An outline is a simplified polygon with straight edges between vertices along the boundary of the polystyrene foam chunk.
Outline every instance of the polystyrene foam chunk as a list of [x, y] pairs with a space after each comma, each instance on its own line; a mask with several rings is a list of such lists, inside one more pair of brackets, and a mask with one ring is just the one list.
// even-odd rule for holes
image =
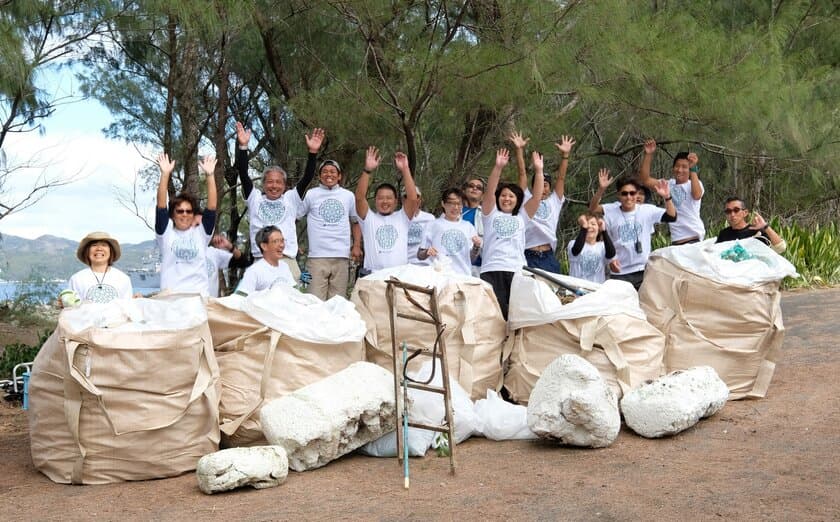
[[527, 409], [528, 426], [538, 437], [556, 440], [569, 445], [588, 447], [606, 447], [616, 439], [620, 428], [620, 416], [615, 396], [594, 366], [579, 356], [567, 354], [559, 357], [546, 367], [532, 390]]
[[289, 467], [297, 472], [319, 467], [395, 429], [394, 381], [391, 373], [379, 366], [365, 362], [358, 362], [337, 373], [276, 400], [271, 401], [262, 408], [260, 415], [263, 432], [269, 443], [285, 448], [289, 461]]
[[196, 470], [200, 490], [207, 494], [230, 490], [244, 486], [250, 486], [256, 489], [260, 489], [278, 486], [284, 482], [288, 474], [288, 464], [286, 452], [282, 447], [276, 446], [230, 448], [206, 455], [199, 460]]
[[674, 372], [648, 383], [643, 384], [625, 394], [621, 402], [621, 408], [626, 424], [638, 434], [650, 438], [662, 437], [678, 433], [694, 425], [702, 418], [713, 415], [722, 408], [729, 396], [727, 385], [721, 380], [713, 368], [707, 365]]

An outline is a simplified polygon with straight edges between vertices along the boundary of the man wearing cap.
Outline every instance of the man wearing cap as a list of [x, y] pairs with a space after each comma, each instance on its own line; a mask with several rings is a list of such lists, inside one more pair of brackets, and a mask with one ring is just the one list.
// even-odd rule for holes
[[[550, 175], [545, 175], [543, 182], [543, 194], [538, 208], [532, 220], [526, 225], [525, 234], [525, 258], [528, 266], [538, 268], [555, 273], [560, 273], [560, 266], [555, 254], [557, 243], [557, 235], [556, 231], [562, 208], [565, 202], [564, 192], [565, 188], [565, 179], [570, 153], [575, 141], [572, 137], [563, 135], [559, 143], [554, 143], [561, 154], [561, 160], [557, 173], [557, 178], [553, 192], [550, 187], [551, 181]], [[524, 201], [528, 201], [532, 196], [528, 186], [524, 155], [524, 149], [528, 141], [519, 133], [515, 132], [508, 138], [515, 144], [519, 178], [519, 185], [524, 191]]]
[[111, 265], [119, 259], [121, 252], [119, 242], [108, 234], [104, 232], [91, 232], [79, 244], [76, 254], [77, 258], [88, 267], [74, 274], [68, 281], [68, 289], [74, 291], [82, 300], [100, 303], [106, 303], [116, 299], [130, 299], [133, 293], [130, 278], [123, 272]]
[[248, 144], [251, 138], [251, 131], [237, 121], [236, 126], [238, 144], [235, 163], [242, 187], [242, 191], [248, 207], [249, 229], [252, 256], [258, 260], [262, 255], [256, 240], [256, 233], [266, 226], [273, 225], [282, 231], [285, 241], [284, 255], [282, 260], [289, 268], [296, 279], [300, 277], [300, 270], [296, 260], [298, 249], [296, 223], [299, 208], [307, 188], [314, 176], [318, 152], [325, 137], [324, 131], [319, 128], [314, 128], [311, 135], [305, 135], [308, 154], [304, 175], [295, 186], [295, 190], [287, 190], [287, 175], [284, 169], [276, 165], [267, 167], [263, 172], [262, 185], [262, 192], [254, 191], [253, 183], [248, 174]]
[[[423, 202], [421, 190], [416, 187], [417, 200], [417, 209], [414, 216], [409, 216], [410, 220], [407, 239], [408, 245], [407, 255], [409, 264], [422, 265], [426, 265], [430, 264], [430, 260], [422, 260], [418, 259], [418, 251], [428, 225], [435, 221], [435, 217], [430, 213], [422, 210], [422, 206]], [[407, 195], [405, 186], [403, 187], [401, 195], [404, 212], [406, 208]]]
[[358, 220], [354, 194], [340, 186], [342, 175], [340, 166], [335, 160], [326, 160], [318, 167], [320, 185], [307, 191], [297, 214], [298, 218], [306, 216], [309, 251], [307, 261], [307, 269], [311, 276], [309, 292], [324, 301], [336, 295], [346, 296], [349, 279], [349, 268], [352, 245], [354, 259], [358, 261], [361, 245], [361, 236], [353, 231], [351, 241], [351, 219]]

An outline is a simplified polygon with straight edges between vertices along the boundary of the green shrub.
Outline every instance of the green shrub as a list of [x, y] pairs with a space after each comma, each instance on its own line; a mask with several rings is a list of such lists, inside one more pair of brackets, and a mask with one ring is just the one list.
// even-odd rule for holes
[[784, 285], [786, 288], [799, 287], [820, 287], [840, 284], [840, 228], [835, 222], [827, 225], [816, 225], [812, 228], [806, 228], [796, 224], [781, 226], [774, 222], [772, 225], [787, 242], [787, 249], [784, 255], [795, 267], [801, 278], [797, 279], [787, 278]]
[[23, 343], [17, 343], [7, 344], [0, 355], [0, 379], [11, 378], [14, 367], [21, 363], [32, 362], [40, 349], [52, 333], [50, 330], [45, 330], [40, 333], [38, 342], [34, 345], [30, 345]]

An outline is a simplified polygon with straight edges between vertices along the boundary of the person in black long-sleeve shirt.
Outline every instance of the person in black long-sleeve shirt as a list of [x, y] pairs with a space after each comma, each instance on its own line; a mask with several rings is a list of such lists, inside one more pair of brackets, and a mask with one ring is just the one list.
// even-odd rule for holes
[[315, 175], [317, 155], [325, 136], [324, 130], [317, 128], [313, 129], [312, 134], [306, 134], [306, 142], [309, 152], [304, 175], [297, 183], [294, 190], [287, 190], [287, 176], [285, 170], [276, 165], [267, 167], [263, 172], [262, 183], [262, 192], [254, 191], [254, 185], [248, 174], [248, 144], [251, 138], [251, 130], [236, 122], [237, 144], [235, 166], [239, 175], [243, 196], [248, 207], [251, 254], [258, 259], [262, 255], [256, 247], [255, 237], [258, 230], [272, 224], [281, 230], [285, 239], [284, 260], [297, 280], [300, 276], [300, 270], [296, 260], [298, 249], [296, 225], [297, 213], [306, 189]]
[[569, 264], [569, 275], [602, 284], [606, 278], [606, 268], [616, 253], [615, 248], [606, 229], [605, 221], [591, 212], [586, 212], [577, 218], [581, 228], [575, 240], [569, 242], [568, 246]]

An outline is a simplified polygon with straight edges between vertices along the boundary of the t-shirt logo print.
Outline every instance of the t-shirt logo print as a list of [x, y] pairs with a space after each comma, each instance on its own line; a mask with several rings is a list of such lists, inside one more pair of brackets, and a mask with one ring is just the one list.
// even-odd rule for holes
[[412, 223], [409, 228], [408, 233], [407, 240], [409, 245], [411, 246], [419, 244], [422, 238], [423, 230], [423, 226], [417, 223]]
[[110, 302], [118, 297], [117, 291], [113, 286], [106, 284], [99, 285], [96, 285], [89, 288], [84, 299], [96, 303], [106, 303]]
[[548, 219], [550, 214], [550, 210], [546, 201], [545, 200], [541, 200], [538, 208], [535, 214], [536, 219], [544, 220]]
[[393, 249], [398, 237], [398, 233], [396, 229], [393, 225], [387, 224], [381, 226], [376, 230], [375, 235], [376, 241], [381, 251], [387, 251]]
[[180, 238], [173, 242], [171, 249], [177, 260], [177, 262], [189, 262], [194, 260], [198, 255], [198, 249], [192, 237]]
[[208, 258], [206, 258], [205, 260], [207, 275], [208, 273], [208, 277], [214, 277], [216, 274], [216, 267], [214, 263]]
[[345, 215], [345, 211], [343, 206], [339, 200], [332, 198], [328, 198], [321, 203], [318, 211], [320, 216], [324, 221], [325, 223], [332, 224], [339, 223]]
[[682, 187], [674, 186], [670, 193], [673, 200], [674, 205], [677, 207], [682, 207], [683, 203], [687, 200], [687, 193]]
[[641, 237], [642, 229], [641, 224], [634, 222], [626, 222], [628, 223], [621, 224], [618, 229], [619, 233], [619, 242], [626, 244], [634, 244], [637, 239]]
[[279, 199], [275, 200], [265, 200], [260, 203], [258, 210], [258, 216], [264, 223], [271, 224], [276, 224], [282, 221], [286, 213], [286, 208], [283, 202]]
[[587, 276], [594, 275], [599, 268], [602, 268], [602, 264], [601, 259], [599, 256], [589, 253], [583, 254], [580, 260], [580, 265], [581, 273]]
[[519, 228], [519, 220], [513, 216], [504, 215], [498, 216], [493, 220], [493, 228], [498, 237], [506, 239], [514, 236]]
[[464, 233], [456, 229], [451, 229], [444, 232], [441, 237], [441, 243], [445, 249], [448, 255], [455, 255], [462, 251], [467, 243], [467, 239]]

